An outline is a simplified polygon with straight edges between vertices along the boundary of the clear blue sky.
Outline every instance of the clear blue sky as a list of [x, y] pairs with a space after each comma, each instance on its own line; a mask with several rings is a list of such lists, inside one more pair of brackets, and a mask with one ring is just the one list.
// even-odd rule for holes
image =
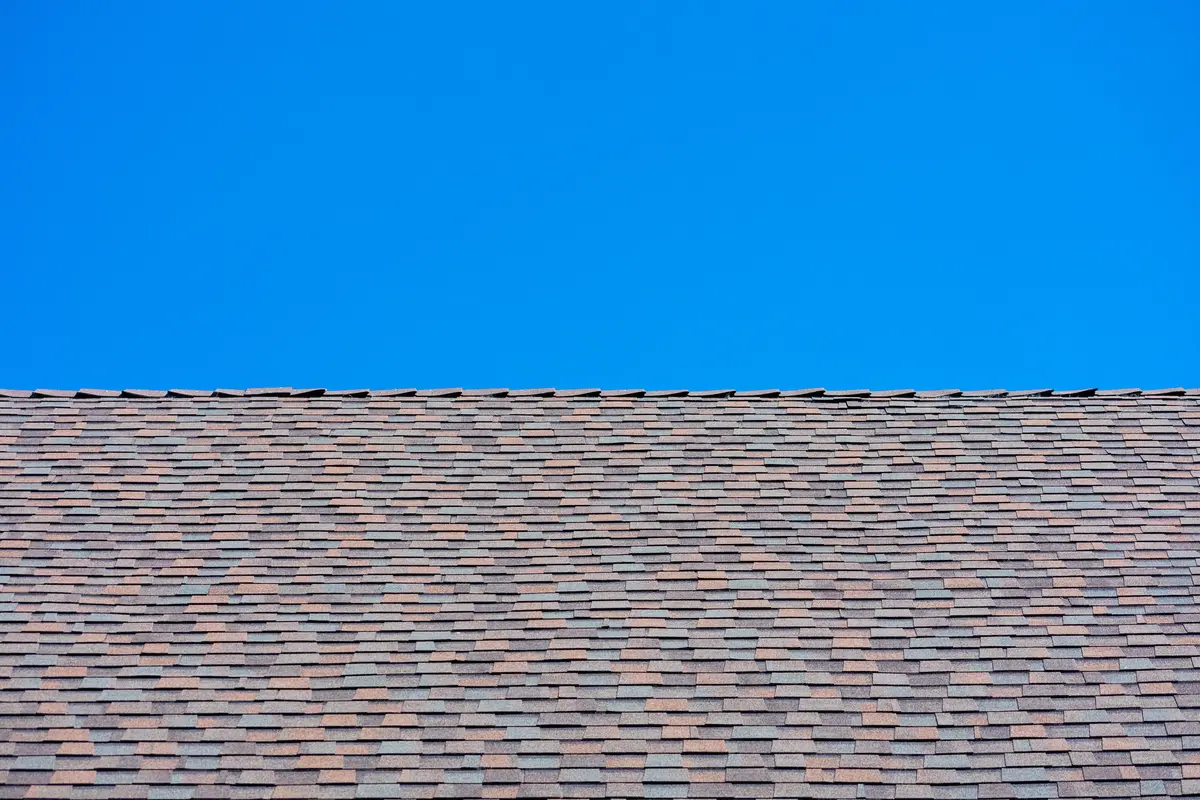
[[1200, 2], [377, 3], [35, 2], [0, 4], [0, 385], [10, 388], [324, 386], [329, 387], [960, 388], [1200, 386]]

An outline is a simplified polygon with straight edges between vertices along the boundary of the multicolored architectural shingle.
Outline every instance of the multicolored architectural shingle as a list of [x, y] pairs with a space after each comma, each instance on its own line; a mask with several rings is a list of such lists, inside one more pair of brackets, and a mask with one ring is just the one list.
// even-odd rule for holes
[[1200, 794], [1200, 392], [706, 392], [331, 392], [270, 389], [214, 392], [7, 392], [0, 395], [0, 797], [58, 798], [727, 798], [1015, 798], [1180, 797]]

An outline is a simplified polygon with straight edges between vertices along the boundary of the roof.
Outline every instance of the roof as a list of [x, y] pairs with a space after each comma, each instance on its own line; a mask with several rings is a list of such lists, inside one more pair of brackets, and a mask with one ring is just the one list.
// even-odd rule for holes
[[0, 398], [0, 797], [844, 797], [848, 798], [1177, 797], [1200, 791], [1200, 393], [894, 393], [298, 392], [283, 389], [214, 393], [4, 393]]
[[375, 390], [275, 387], [261, 388], [200, 390], [182, 389], [160, 390], [129, 389], [119, 390], [97, 389], [59, 390], [54, 389], [14, 390], [0, 389], [0, 397], [23, 398], [93, 399], [119, 397], [143, 399], [229, 397], [415, 397], [644, 397], [654, 398], [679, 397], [717, 398], [727, 397], [756, 398], [885, 399], [911, 398], [936, 399], [951, 397], [982, 398], [1059, 396], [1063, 397], [1116, 396], [1200, 396], [1200, 388], [1186, 389], [1181, 387], [1150, 390], [1135, 388], [1100, 390], [1094, 388], [1067, 390], [1037, 389], [1011, 392], [1003, 389], [970, 391], [950, 390], [917, 391], [909, 389], [877, 391], [865, 390], [827, 390], [821, 387], [782, 391], [777, 389], [744, 391], [728, 390], [709, 390], [701, 391], [628, 389], [624, 390], [536, 388], [532, 389], [464, 389], [460, 388]]

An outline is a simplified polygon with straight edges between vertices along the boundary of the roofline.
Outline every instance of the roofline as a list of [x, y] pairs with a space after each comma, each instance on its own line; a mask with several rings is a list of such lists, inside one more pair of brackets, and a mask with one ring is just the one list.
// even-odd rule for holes
[[1061, 398], [1200, 397], [1200, 388], [1136, 389], [1097, 389], [1055, 390], [1049, 389], [1010, 391], [1001, 389], [991, 390], [961, 391], [956, 389], [923, 391], [908, 390], [827, 390], [820, 388], [789, 390], [677, 390], [531, 389], [473, 389], [451, 388], [433, 389], [331, 390], [320, 388], [273, 387], [265, 388], [199, 390], [178, 389], [162, 390], [125, 389], [121, 390], [93, 389], [65, 390], [41, 389], [31, 390], [0, 390], [0, 398], [21, 399], [98, 399], [115, 398], [138, 399], [187, 398], [194, 399], [217, 398], [502, 398], [628, 398], [668, 399], [683, 398], [717, 399], [734, 397], [747, 400], [781, 398], [823, 400], [964, 399], [1023, 398], [1056, 397]]

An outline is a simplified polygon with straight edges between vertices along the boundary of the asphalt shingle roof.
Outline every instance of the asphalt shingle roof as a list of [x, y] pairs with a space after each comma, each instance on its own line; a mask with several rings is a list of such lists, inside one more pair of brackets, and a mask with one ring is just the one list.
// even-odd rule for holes
[[1195, 390], [1043, 393], [602, 392], [341, 392], [273, 389], [211, 392], [0, 392], [0, 797], [224, 798], [414, 797], [965, 798], [1174, 797], [1200, 794], [1200, 396]]

